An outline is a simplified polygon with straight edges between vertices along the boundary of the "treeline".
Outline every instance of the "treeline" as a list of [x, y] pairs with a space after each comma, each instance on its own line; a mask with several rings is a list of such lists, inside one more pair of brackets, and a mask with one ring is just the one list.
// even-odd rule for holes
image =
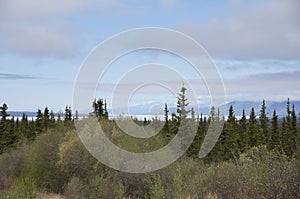
[[[202, 116], [202, 114], [196, 116], [193, 108], [189, 109], [189, 104], [186, 95], [186, 88], [183, 87], [178, 94], [177, 105], [177, 113], [172, 113], [170, 119], [167, 103], [165, 106], [165, 116], [164, 121], [154, 118], [150, 120], [139, 121], [134, 119], [136, 123], [142, 126], [147, 125], [152, 122], [155, 125], [159, 126], [164, 122], [164, 127], [160, 130], [161, 138], [167, 142], [175, 136], [182, 120], [188, 121], [188, 124], [197, 126], [197, 133], [195, 138], [187, 153], [189, 157], [198, 157], [198, 153], [205, 137], [211, 121], [224, 121], [224, 127], [220, 137], [216, 145], [206, 159], [210, 161], [222, 161], [238, 157], [240, 153], [242, 153], [253, 147], [260, 146], [266, 146], [268, 150], [275, 150], [290, 157], [295, 156], [299, 156], [299, 125], [297, 116], [294, 105], [290, 105], [290, 101], [288, 98], [286, 108], [287, 112], [286, 117], [279, 118], [275, 109], [270, 119], [266, 112], [266, 104], [264, 100], [263, 101], [258, 115], [253, 108], [247, 117], [245, 110], [239, 119], [235, 116], [233, 107], [229, 106], [228, 116], [225, 118], [220, 116], [219, 109], [217, 111], [213, 106], [209, 117]], [[0, 108], [0, 153], [17, 146], [24, 142], [34, 140], [40, 134], [52, 128], [59, 127], [64, 127], [71, 130], [75, 128], [74, 120], [78, 120], [78, 111], [73, 116], [71, 106], [66, 106], [64, 114], [56, 115], [46, 107], [43, 111], [38, 108], [36, 119], [29, 120], [27, 115], [23, 114], [21, 120], [13, 118], [8, 119], [9, 115], [7, 112], [8, 106], [4, 103]], [[108, 131], [107, 134], [111, 134], [111, 129], [118, 128], [113, 119], [109, 119], [106, 100], [100, 99], [96, 100], [92, 103], [93, 111], [91, 114], [97, 117], [101, 121], [111, 121], [106, 123]], [[188, 132], [189, 128], [187, 125], [186, 129]]]
[[[29, 118], [24, 112], [21, 119], [17, 118], [8, 114], [8, 106], [4, 103], [0, 108], [0, 154], [10, 149], [15, 148], [25, 142], [29, 142], [36, 139], [35, 138], [43, 132], [58, 127], [62, 128], [63, 127], [67, 129], [72, 130], [75, 128], [74, 121], [79, 119], [78, 111], [75, 111], [75, 115], [72, 112], [71, 106], [67, 105], [65, 109], [64, 113], [59, 113], [55, 114], [52, 110], [50, 111], [48, 107], [45, 107], [44, 110], [39, 109], [37, 110], [35, 119]], [[108, 120], [108, 116], [107, 105], [106, 100], [100, 99], [96, 100], [92, 104], [94, 110], [92, 114], [99, 118], [99, 121], [103, 119]]]
[[21, 119], [17, 118], [8, 114], [8, 106], [4, 103], [0, 108], [0, 154], [6, 151], [21, 145], [24, 142], [29, 142], [35, 139], [39, 135], [43, 132], [45, 132], [49, 129], [61, 126], [64, 126], [70, 128], [74, 128], [74, 119], [78, 118], [77, 111], [73, 118], [71, 107], [70, 106], [66, 106], [64, 114], [58, 114], [55, 116], [54, 112], [49, 110], [48, 107], [45, 107], [44, 111], [38, 109], [37, 114], [35, 119], [29, 119], [27, 115], [24, 112]]
[[[299, 142], [299, 125], [297, 121], [297, 116], [294, 105], [290, 106], [290, 101], [288, 98], [287, 103], [287, 117], [279, 118], [274, 109], [271, 119], [268, 117], [266, 111], [266, 104], [264, 99], [258, 114], [255, 111], [253, 107], [248, 117], [243, 109], [243, 115], [239, 119], [235, 116], [233, 107], [229, 106], [229, 113], [227, 118], [225, 121], [223, 130], [216, 145], [206, 159], [220, 161], [236, 158], [242, 153], [253, 147], [264, 146], [269, 150], [274, 150], [290, 157], [295, 156], [299, 157], [300, 153]], [[190, 154], [192, 156], [198, 155], [195, 152], [199, 151], [202, 142], [206, 134], [209, 124], [211, 120], [223, 120], [217, 114], [217, 117], [212, 108], [211, 115], [208, 119], [201, 116], [197, 119], [198, 127], [197, 137], [191, 147]]]

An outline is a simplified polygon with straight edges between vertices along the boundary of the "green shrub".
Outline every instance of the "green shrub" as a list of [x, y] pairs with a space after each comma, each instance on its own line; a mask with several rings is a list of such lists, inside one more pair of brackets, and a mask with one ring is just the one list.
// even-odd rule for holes
[[96, 171], [100, 165], [97, 165], [97, 160], [92, 156], [90, 154], [84, 146], [75, 131], [72, 131], [67, 133], [63, 139], [63, 141], [59, 146], [59, 151], [58, 153], [59, 157], [58, 164], [61, 169], [71, 177], [77, 177], [81, 179], [81, 180], [85, 180], [85, 178], [89, 178], [90, 176], [94, 176]]
[[[166, 198], [164, 189], [160, 176], [158, 174], [155, 174], [151, 175], [150, 181], [149, 185], [150, 183], [150, 192], [148, 198], [150, 195], [150, 198], [162, 199]], [[147, 195], [146, 196], [147, 198]]]
[[89, 181], [85, 182], [80, 179], [76, 177], [71, 178], [70, 182], [67, 185], [65, 190], [64, 195], [66, 198], [75, 199], [79, 199], [83, 198], [90, 199], [101, 198], [112, 199], [119, 198], [123, 198], [124, 194], [124, 186], [119, 183], [114, 183], [108, 179], [106, 179], [100, 176], [94, 176], [96, 177], [92, 177]]
[[86, 193], [87, 189], [85, 185], [79, 178], [73, 177], [67, 185], [65, 190], [64, 192], [64, 196], [67, 198], [74, 199], [78, 199], [85, 198], [83, 197], [89, 193]]
[[34, 199], [36, 198], [37, 190], [36, 184], [34, 180], [35, 179], [33, 179], [29, 177], [20, 177], [14, 181], [14, 183], [10, 190], [8, 191], [7, 198], [20, 199]]
[[37, 137], [35, 141], [34, 141], [26, 152], [25, 161], [25, 166], [23, 171], [24, 175], [30, 177], [34, 179], [38, 188], [45, 191], [57, 193], [62, 191], [62, 189], [68, 180], [65, 173], [61, 170], [57, 163], [59, 159], [58, 153], [59, 149], [59, 145], [64, 135], [64, 132], [57, 131], [54, 129]]
[[16, 149], [6, 153], [0, 155], [0, 190], [7, 189], [11, 186], [12, 182], [12, 179], [19, 176], [21, 171], [21, 168], [24, 162], [25, 152], [25, 147], [26, 149], [25, 145], [24, 147]]

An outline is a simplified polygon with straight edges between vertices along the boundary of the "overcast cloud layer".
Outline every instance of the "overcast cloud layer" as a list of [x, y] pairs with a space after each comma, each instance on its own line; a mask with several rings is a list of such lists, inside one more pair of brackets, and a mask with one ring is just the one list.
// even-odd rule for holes
[[[124, 15], [141, 14], [139, 11], [142, 7], [136, 2], [117, 0], [48, 0], [44, 1], [36, 0], [9, 0], [0, 2], [0, 53], [10, 53], [36, 57], [52, 57], [63, 58], [76, 55], [80, 50], [82, 40], [79, 39], [81, 34], [85, 34], [88, 30], [82, 29], [84, 27], [77, 24], [77, 22], [71, 18], [81, 14], [84, 15], [104, 18], [115, 17], [121, 17]], [[169, 10], [177, 1], [175, 0], [158, 0], [158, 4]], [[129, 2], [134, 5], [128, 5]], [[97, 23], [95, 27], [99, 26]]]
[[178, 29], [188, 33], [190, 35], [197, 40], [214, 56], [233, 58], [268, 59], [299, 59], [300, 55], [300, 0], [276, 0], [274, 1], [259, 1], [262, 3], [253, 7], [247, 8], [248, 5], [239, 1], [231, 1], [228, 11], [229, 16], [224, 19], [214, 19], [204, 24], [197, 24], [190, 22], [186, 22], [179, 25]]
[[[244, 58], [299, 59], [300, 45], [300, 1], [296, 0], [284, 0], [264, 1], [254, 6], [250, 6], [242, 1], [235, 0], [231, 0], [227, 9], [228, 16], [224, 18], [219, 18], [211, 19], [205, 23], [198, 24], [191, 21], [178, 22], [178, 29], [190, 35], [197, 40], [214, 56], [237, 58]], [[143, 10], [144, 7], [135, 2], [130, 5], [128, 1], [114, 0], [102, 0], [98, 1], [94, 0], [65, 0], [61, 1], [57, 0], [48, 1], [30, 0], [11, 0], [0, 2], [0, 52], [5, 53], [16, 53], [35, 56], [47, 56], [62, 57], [71, 56], [79, 52], [80, 45], [78, 37], [83, 31], [81, 27], [70, 20], [74, 15], [81, 13], [89, 12], [93, 13], [97, 16], [106, 17], [116, 15], [129, 15], [133, 13], [138, 13], [136, 17], [143, 16], [147, 12], [138, 12], [138, 10]], [[160, 0], [160, 4], [167, 9], [170, 9], [180, 1], [173, 0]], [[130, 6], [136, 6], [135, 9]]]
[[84, 31], [80, 29], [81, 27], [74, 24], [70, 18], [75, 15], [81, 12], [92, 10], [94, 12], [105, 12], [106, 9], [112, 10], [113, 9], [126, 11], [127, 7], [118, 0], [102, 0], [98, 1], [94, 0], [52, 0], [48, 1], [32, 0], [11, 0], [7, 1], [1, 1], [0, 6], [0, 53], [15, 53], [28, 56], [43, 57], [55, 57], [62, 58], [76, 55], [78, 53], [80, 45], [77, 37]]

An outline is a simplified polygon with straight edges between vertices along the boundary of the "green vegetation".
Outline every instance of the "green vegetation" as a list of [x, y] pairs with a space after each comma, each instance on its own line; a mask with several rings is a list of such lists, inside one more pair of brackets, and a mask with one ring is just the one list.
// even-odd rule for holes
[[[159, 134], [149, 139], [137, 139], [127, 135], [118, 127], [113, 119], [109, 119], [106, 106], [106, 101], [101, 99], [93, 102], [94, 111], [93, 115], [97, 116], [107, 136], [117, 145], [129, 151], [139, 152], [152, 151], [166, 145], [176, 134], [181, 121], [186, 120], [183, 130], [190, 130], [193, 126], [197, 126], [197, 134], [191, 146], [181, 158], [171, 165], [158, 171], [144, 174], [132, 174], [116, 171], [104, 165], [91, 156], [82, 143], [75, 129], [74, 121], [78, 119], [78, 112], [73, 116], [71, 107], [67, 106], [64, 114], [55, 119], [53, 112], [46, 107], [43, 112], [38, 109], [36, 121], [28, 121], [28, 117], [24, 114], [21, 120], [10, 119], [7, 113], [8, 107], [5, 103], [0, 108], [0, 198], [122, 198], [300, 198], [300, 188], [299, 127], [294, 106], [290, 107], [290, 101], [287, 102], [287, 116], [280, 121], [274, 110], [272, 119], [267, 117], [265, 100], [257, 117], [253, 108], [248, 120], [244, 111], [241, 118], [237, 119], [234, 113], [234, 107], [229, 107], [229, 113], [225, 123], [223, 131], [216, 145], [206, 158], [198, 159], [198, 153], [211, 121], [224, 119], [214, 112], [216, 108], [212, 108], [210, 117], [196, 116], [193, 110], [188, 108], [188, 104], [184, 87], [178, 95], [178, 111], [169, 118], [167, 105], [165, 105], [165, 122], [157, 119], [141, 121], [135, 120], [137, 124], [142, 126], [152, 123], [156, 126], [164, 125]], [[125, 122], [127, 118], [117, 118]]]

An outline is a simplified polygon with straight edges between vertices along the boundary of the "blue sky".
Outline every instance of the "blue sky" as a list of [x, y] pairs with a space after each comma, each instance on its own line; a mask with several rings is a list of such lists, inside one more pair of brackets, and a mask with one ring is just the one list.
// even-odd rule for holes
[[[169, 28], [185, 33], [201, 44], [207, 51], [217, 66], [224, 83], [227, 97], [227, 101], [240, 100], [250, 100], [259, 101], [263, 99], [275, 101], [285, 100], [289, 97], [293, 100], [300, 100], [300, 14], [299, 10], [300, 4], [299, 0], [220, 0], [212, 1], [196, 0], [192, 1], [176, 0], [78, 0], [54, 0], [50, 1], [28, 0], [5, 0], [0, 2], [0, 86], [1, 92], [0, 103], [7, 103], [10, 110], [22, 110], [35, 111], [46, 106], [55, 111], [63, 110], [66, 104], [72, 104], [72, 95], [74, 82], [83, 60], [96, 45], [113, 35], [132, 28], [153, 27]], [[103, 81], [96, 94], [100, 97], [110, 98], [109, 90], [104, 89], [112, 86], [117, 75], [122, 75], [119, 68], [125, 65], [155, 62], [170, 64], [175, 67], [183, 67], [184, 63], [166, 53], [160, 53], [148, 51], [134, 53], [127, 57], [122, 57]], [[192, 72], [187, 72], [186, 77], [197, 86], [199, 103], [206, 104], [210, 99], [202, 80], [193, 76]], [[143, 102], [157, 100], [164, 101], [170, 103], [177, 99], [171, 99], [167, 93], [164, 97], [149, 88], [146, 93], [141, 92], [134, 103], [138, 104], [139, 99], [146, 98]]]

